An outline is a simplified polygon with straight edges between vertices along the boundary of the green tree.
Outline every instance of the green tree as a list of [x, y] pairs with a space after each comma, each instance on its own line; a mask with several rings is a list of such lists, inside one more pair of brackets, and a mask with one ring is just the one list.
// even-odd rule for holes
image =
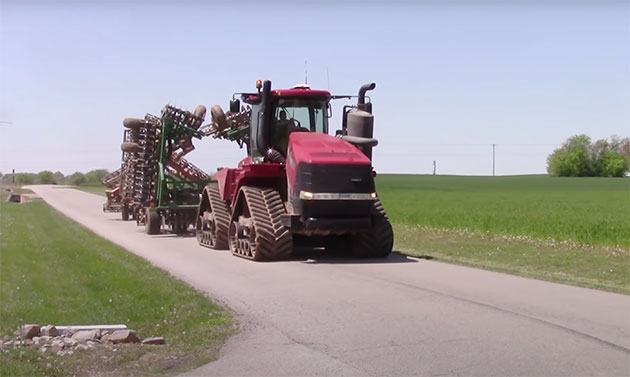
[[629, 171], [630, 166], [629, 160], [625, 156], [620, 153], [616, 151], [611, 151], [606, 152], [600, 159], [601, 170], [599, 176], [610, 177], [623, 177], [625, 173]]
[[548, 164], [547, 169], [549, 174], [553, 176], [591, 176], [593, 173], [593, 164], [591, 148], [591, 139], [586, 135], [575, 135], [570, 138], [559, 148], [554, 151], [548, 158]]
[[53, 180], [55, 184], [63, 184], [65, 180], [65, 176], [60, 171], [56, 171], [53, 175]]
[[65, 178], [66, 179], [66, 183], [73, 185], [78, 186], [85, 184], [87, 180], [84, 174], [80, 172], [76, 172]]
[[54, 176], [52, 171], [45, 170], [38, 173], [37, 174], [37, 182], [40, 184], [50, 184], [54, 183]]
[[15, 178], [16, 184], [22, 185], [26, 185], [33, 184], [36, 182], [36, 175], [32, 173], [16, 173]]
[[557, 176], [570, 176], [574, 177], [587, 176], [618, 177], [622, 177], [630, 171], [630, 138], [623, 138], [616, 136], [612, 136], [609, 140], [601, 139], [591, 143], [591, 139], [586, 135], [576, 135], [571, 137], [559, 148], [554, 151], [547, 159], [548, 164], [547, 169], [550, 175]]
[[93, 185], [101, 185], [102, 183], [102, 178], [109, 173], [106, 169], [95, 169], [85, 173], [86, 183], [86, 184]]

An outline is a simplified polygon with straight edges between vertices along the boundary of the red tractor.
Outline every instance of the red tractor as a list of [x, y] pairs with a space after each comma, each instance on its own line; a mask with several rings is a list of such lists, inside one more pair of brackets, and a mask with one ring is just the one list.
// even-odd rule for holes
[[[247, 146], [248, 156], [241, 161], [236, 168], [220, 168], [215, 176], [218, 184], [207, 186], [203, 191], [196, 224], [197, 238], [201, 245], [214, 249], [230, 249], [234, 255], [258, 261], [284, 259], [290, 256], [295, 246], [301, 245], [330, 247], [342, 245], [349, 248], [357, 257], [386, 257], [391, 253], [393, 244], [393, 231], [375, 189], [374, 172], [371, 162], [371, 150], [378, 142], [372, 138], [373, 125], [372, 104], [366, 101], [365, 93], [375, 88], [375, 84], [366, 84], [360, 88], [356, 105], [344, 106], [342, 128], [335, 136], [328, 135], [331, 99], [350, 98], [354, 96], [332, 96], [328, 91], [313, 90], [306, 86], [272, 90], [270, 81], [258, 81], [256, 93], [236, 93], [247, 106], [241, 107], [239, 99], [232, 99], [227, 116], [217, 105], [212, 108], [214, 133], [230, 134], [230, 119], [239, 119], [232, 135], [247, 130], [239, 144]], [[249, 121], [246, 128], [242, 127], [244, 113]]]

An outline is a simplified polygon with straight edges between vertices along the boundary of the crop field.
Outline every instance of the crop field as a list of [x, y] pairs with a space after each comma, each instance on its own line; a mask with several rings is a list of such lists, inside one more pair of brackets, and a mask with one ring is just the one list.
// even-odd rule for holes
[[206, 296], [108, 241], [101, 238], [60, 214], [40, 200], [23, 204], [0, 202], [0, 336], [11, 336], [19, 324], [30, 323], [63, 325], [74, 324], [126, 324], [142, 337], [163, 336], [166, 340], [166, 346], [123, 345], [114, 351], [107, 348], [76, 352], [73, 356], [57, 356], [49, 352], [44, 354], [30, 348], [7, 349], [0, 352], [0, 376], [119, 375], [173, 374], [217, 359], [219, 348], [227, 337], [235, 332], [231, 314], [209, 300]]
[[441, 229], [457, 229], [511, 235], [522, 235], [540, 239], [567, 240], [589, 245], [630, 248], [630, 179], [618, 178], [555, 178], [544, 176], [482, 177], [396, 175], [380, 175], [377, 182], [379, 193], [393, 222], [410, 225], [421, 225]]
[[630, 178], [555, 178], [542, 176], [482, 177], [398, 175], [380, 175], [377, 179], [378, 191], [395, 229], [396, 249], [411, 255], [458, 263], [555, 281], [628, 293], [630, 289]]

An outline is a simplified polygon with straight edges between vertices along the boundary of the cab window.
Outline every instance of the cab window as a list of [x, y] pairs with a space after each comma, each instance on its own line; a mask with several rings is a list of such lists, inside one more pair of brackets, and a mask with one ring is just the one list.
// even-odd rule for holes
[[275, 111], [274, 118], [279, 121], [286, 119], [290, 121], [297, 127], [301, 128], [306, 131], [314, 132], [327, 133], [327, 122], [326, 111], [327, 109], [326, 102], [300, 99], [279, 99]]

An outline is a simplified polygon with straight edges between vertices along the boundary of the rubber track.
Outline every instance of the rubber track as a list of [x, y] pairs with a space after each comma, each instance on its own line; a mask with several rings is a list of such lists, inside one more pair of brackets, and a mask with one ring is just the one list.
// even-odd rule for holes
[[253, 242], [249, 242], [248, 247], [233, 247], [232, 252], [238, 256], [259, 261], [285, 259], [289, 257], [293, 250], [293, 245], [292, 236], [289, 230], [281, 223], [281, 216], [286, 213], [284, 204], [279, 194], [276, 190], [267, 188], [243, 187], [242, 192], [251, 216], [254, 236]]
[[352, 249], [355, 256], [360, 257], [373, 257], [382, 258], [387, 256], [391, 253], [393, 246], [393, 230], [380, 200], [374, 202], [373, 215], [373, 225], [371, 231], [356, 234], [352, 239], [353, 243]]
[[200, 221], [205, 211], [209, 210], [213, 212], [215, 221], [215, 233], [213, 237], [210, 230], [202, 230], [199, 222], [196, 231], [198, 243], [203, 246], [218, 250], [223, 250], [228, 249], [228, 230], [230, 222], [230, 216], [228, 206], [220, 197], [219, 190], [215, 187], [207, 186], [202, 193], [202, 198], [207, 198], [209, 208], [202, 208], [204, 200], [201, 201], [198, 216]]

